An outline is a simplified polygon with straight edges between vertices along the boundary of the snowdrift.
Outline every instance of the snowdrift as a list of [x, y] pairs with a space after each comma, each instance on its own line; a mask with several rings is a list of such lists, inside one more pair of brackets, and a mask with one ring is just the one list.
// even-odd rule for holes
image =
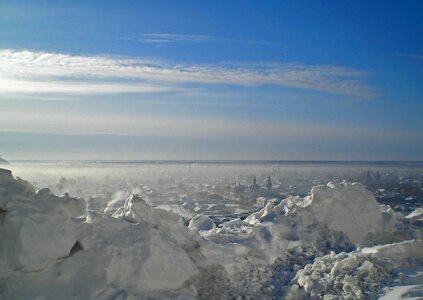
[[74, 199], [67, 196], [58, 197], [50, 193], [48, 189], [39, 190], [35, 192], [31, 185], [21, 180], [14, 180], [10, 172], [0, 169], [0, 209], [2, 213], [0, 232], [1, 239], [0, 250], [0, 256], [3, 262], [7, 262], [9, 268], [13, 270], [34, 271], [40, 270], [52, 261], [69, 255], [70, 251], [77, 241], [77, 231], [78, 217], [85, 214], [86, 206], [84, 199]]
[[[32, 185], [20, 179], [14, 179], [10, 171], [0, 169], [0, 298], [9, 299], [192, 299], [228, 299], [240, 297], [267, 299], [286, 297], [297, 298], [332, 296], [357, 299], [376, 297], [384, 286], [401, 270], [423, 265], [422, 240], [412, 240], [365, 248], [361, 247], [379, 242], [385, 237], [399, 236], [396, 224], [401, 221], [393, 211], [379, 206], [369, 191], [360, 184], [330, 184], [313, 188], [309, 197], [294, 197], [286, 199], [276, 206], [270, 202], [266, 207], [242, 220], [232, 220], [217, 227], [207, 215], [194, 216], [187, 227], [180, 216], [165, 210], [151, 207], [139, 195], [133, 195], [124, 200], [111, 200], [104, 213], [93, 211], [83, 199], [54, 195], [47, 189], [35, 191]], [[408, 230], [405, 223], [401, 223], [401, 231]], [[410, 232], [407, 236], [420, 236]]]
[[399, 270], [403, 271], [423, 264], [423, 241], [412, 240], [399, 243], [373, 247], [348, 253], [344, 252], [337, 254], [333, 252], [331, 254], [316, 258], [312, 264], [307, 264], [296, 276], [293, 280], [296, 283], [292, 286], [288, 296], [293, 298], [316, 297], [325, 297], [325, 299], [364, 299], [375, 298], [381, 290], [381, 286], [387, 283]]
[[297, 197], [293, 197], [286, 199], [273, 208], [271, 202], [263, 209], [247, 218], [247, 223], [254, 224], [270, 221], [277, 222], [281, 215], [293, 217], [298, 225], [304, 228], [318, 224], [325, 224], [330, 229], [334, 231], [342, 232], [347, 235], [352, 242], [356, 244], [364, 244], [373, 235], [392, 230], [395, 220], [393, 216], [385, 216], [392, 212], [382, 212], [379, 205], [369, 190], [359, 183], [348, 183], [344, 182], [339, 184], [330, 183], [326, 186], [316, 186], [312, 188], [311, 195], [304, 198]]
[[407, 214], [406, 219], [410, 220], [412, 222], [423, 222], [423, 208], [417, 208], [408, 215]]
[[[177, 215], [150, 207], [139, 196], [131, 196], [113, 217], [87, 210], [85, 200], [66, 196], [58, 197], [52, 194], [46, 189], [34, 191], [31, 185], [21, 180], [15, 180], [9, 171], [0, 170], [1, 216], [0, 232], [2, 237], [0, 247], [1, 270], [0, 275], [0, 298], [11, 299], [34, 299], [38, 297], [48, 297], [54, 299], [67, 299], [76, 294], [78, 299], [115, 299], [116, 295], [157, 295], [164, 296], [175, 290], [184, 295], [184, 288], [191, 294], [196, 290], [185, 283], [198, 273], [198, 268], [191, 257], [196, 254], [196, 241]], [[70, 286], [78, 287], [71, 291]]]
[[362, 185], [358, 183], [351, 184], [345, 182], [338, 184], [330, 183], [326, 186], [317, 186], [312, 189], [311, 195], [303, 198], [297, 197], [289, 197], [276, 206], [270, 202], [261, 210], [250, 215], [244, 221], [238, 220], [230, 221], [208, 231], [200, 231], [201, 235], [209, 240], [224, 245], [230, 243], [230, 248], [237, 248], [239, 252], [246, 244], [250, 254], [254, 252], [254, 256], [265, 259], [269, 263], [273, 263], [285, 250], [298, 246], [307, 246], [311, 245], [320, 251], [325, 252], [332, 250], [339, 252], [353, 250], [355, 246], [373, 245], [375, 241], [382, 242], [392, 241], [392, 237], [396, 221], [395, 213], [391, 210], [381, 208], [371, 193]]

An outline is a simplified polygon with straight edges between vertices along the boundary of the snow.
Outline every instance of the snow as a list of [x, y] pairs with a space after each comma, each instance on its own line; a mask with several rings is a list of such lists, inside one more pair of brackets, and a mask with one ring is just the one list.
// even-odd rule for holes
[[[245, 220], [235, 219], [217, 226], [209, 216], [202, 214], [195, 215], [186, 227], [180, 215], [161, 208], [153, 207], [136, 194], [125, 197], [115, 194], [103, 212], [94, 211], [82, 198], [73, 198], [68, 195], [56, 196], [47, 189], [36, 190], [27, 182], [13, 177], [10, 171], [0, 168], [0, 299], [206, 299], [249, 298], [271, 299], [275, 298], [304, 299], [311, 297], [330, 299], [372, 299], [385, 292], [385, 287], [392, 284], [400, 272], [423, 267], [423, 241], [419, 239], [400, 240], [405, 236], [422, 237], [419, 229], [403, 223], [400, 232], [396, 225], [402, 220], [388, 207], [381, 207], [362, 184], [343, 182], [314, 187], [309, 197], [289, 197], [276, 205], [271, 200], [260, 210], [249, 215]], [[397, 292], [403, 285], [397, 284]]]
[[410, 272], [401, 273], [402, 277], [398, 282], [398, 284], [392, 288], [380, 298], [381, 300], [410, 299], [421, 299], [423, 296], [423, 271], [418, 272], [412, 271]]
[[[399, 243], [377, 246], [370, 248], [366, 248], [348, 253], [344, 252], [337, 254], [331, 254], [316, 258], [312, 264], [307, 264], [296, 276], [296, 285], [301, 288], [307, 296], [315, 297], [324, 296], [329, 299], [331, 295], [348, 299], [359, 299], [375, 297], [379, 294], [384, 283], [390, 278], [393, 273], [411, 268], [415, 266], [423, 264], [423, 241], [412, 240]], [[293, 291], [297, 294], [297, 288]]]
[[379, 240], [385, 234], [391, 234], [396, 219], [391, 216], [392, 211], [382, 210], [370, 192], [360, 184], [345, 183], [335, 184], [330, 183], [326, 186], [317, 186], [312, 189], [311, 195], [303, 198], [297, 197], [287, 198], [277, 205], [269, 201], [264, 208], [248, 216], [244, 221], [236, 220], [224, 224], [220, 227], [203, 234], [207, 238], [217, 243], [237, 243], [248, 244], [252, 251], [257, 252], [259, 256], [264, 257], [271, 263], [280, 256], [280, 252], [299, 244], [312, 244], [321, 251], [334, 250], [351, 250], [355, 245], [366, 245], [369, 239], [376, 235]]
[[423, 208], [418, 208], [416, 209], [408, 215], [407, 214], [406, 219], [408, 219], [412, 221], [423, 221]]
[[[327, 224], [330, 229], [343, 232], [349, 237], [351, 241], [357, 244], [364, 244], [369, 235], [380, 233], [383, 228], [386, 227], [379, 205], [369, 190], [365, 189], [363, 185], [356, 183], [350, 184], [345, 182], [340, 184], [336, 184], [330, 183], [326, 186], [317, 186], [312, 188], [311, 195], [294, 204], [300, 208], [305, 208], [296, 210], [298, 217], [305, 224], [310, 224], [315, 221]], [[287, 205], [290, 212], [294, 208]]]
[[[0, 248], [1, 261], [0, 282], [6, 286], [0, 286], [5, 298], [37, 298], [34, 296], [45, 296], [54, 299], [67, 299], [76, 293], [78, 298], [101, 298], [105, 295], [117, 295], [121, 290], [130, 295], [139, 295], [167, 293], [177, 290], [179, 294], [194, 293], [195, 289], [184, 285], [200, 271], [191, 256], [196, 255], [196, 241], [177, 215], [147, 205], [139, 196], [133, 195], [111, 216], [87, 210], [85, 200], [67, 196], [59, 197], [52, 194], [46, 189], [35, 191], [28, 190], [27, 182], [12, 179], [10, 173], [2, 171], [0, 175], [2, 190], [12, 187], [2, 198], [2, 208], [3, 214], [0, 229], [2, 238]], [[77, 282], [79, 291], [71, 291], [64, 286]], [[48, 282], [53, 288], [45, 288]]]
[[[77, 239], [78, 218], [84, 215], [86, 210], [86, 204], [83, 199], [71, 198], [67, 196], [59, 197], [52, 194], [47, 188], [34, 192], [29, 184], [20, 180], [13, 181], [13, 177], [5, 171], [0, 172], [0, 188], [4, 190], [9, 185], [14, 193], [5, 193], [6, 197], [2, 195], [0, 208], [4, 213], [0, 230], [1, 239], [0, 254], [3, 261], [4, 259], [12, 270], [38, 271], [51, 262], [62, 257], [68, 256]], [[28, 193], [33, 197], [27, 197]]]
[[215, 224], [211, 219], [211, 218], [206, 215], [204, 215], [200, 214], [195, 216], [190, 220], [188, 228], [192, 230], [201, 231], [208, 231], [213, 229], [217, 227], [216, 226]]

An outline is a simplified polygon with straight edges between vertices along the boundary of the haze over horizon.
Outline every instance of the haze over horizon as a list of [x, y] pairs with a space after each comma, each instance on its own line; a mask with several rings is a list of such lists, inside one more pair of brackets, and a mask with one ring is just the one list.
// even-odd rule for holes
[[0, 2], [0, 154], [7, 160], [30, 159], [169, 160], [423, 160], [423, 18], [423, 1], [356, 1], [352, 3], [303, 1], [230, 1], [153, 1], [88, 2], [78, 1], [7, 1]]

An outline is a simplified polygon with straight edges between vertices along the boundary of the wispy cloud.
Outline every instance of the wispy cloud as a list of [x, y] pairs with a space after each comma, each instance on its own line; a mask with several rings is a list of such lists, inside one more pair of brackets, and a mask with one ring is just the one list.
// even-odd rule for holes
[[164, 62], [159, 60], [135, 58], [103, 56], [85, 56], [56, 53], [10, 50], [0, 50], [0, 92], [4, 94], [16, 95], [41, 94], [101, 94], [179, 92], [196, 89], [193, 84], [201, 85], [201, 89], [207, 89], [207, 85], [214, 84], [241, 86], [249, 86], [272, 85], [311, 90], [347, 96], [365, 98], [377, 95], [376, 90], [363, 82], [367, 74], [359, 70], [331, 65], [320, 65], [265, 63], [235, 64], [189, 64]]
[[142, 40], [143, 40], [147, 42], [202, 42], [209, 41], [215, 38], [205, 35], [192, 35], [180, 34], [158, 33], [147, 33], [142, 36]]
[[205, 35], [183, 34], [165, 33], [147, 33], [137, 37], [121, 37], [117, 39], [149, 43], [161, 44], [174, 43], [195, 43], [216, 42], [239, 43], [249, 44], [266, 45], [274, 45], [275, 43], [267, 41], [253, 40], [246, 39], [228, 38]]
[[387, 53], [392, 55], [399, 56], [403, 57], [410, 58], [418, 60], [423, 60], [423, 55], [420, 55], [408, 53], [391, 52], [387, 52]]

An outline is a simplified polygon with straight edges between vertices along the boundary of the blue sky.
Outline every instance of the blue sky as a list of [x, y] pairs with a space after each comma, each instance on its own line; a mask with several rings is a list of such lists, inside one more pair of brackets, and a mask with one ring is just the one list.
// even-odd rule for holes
[[423, 160], [423, 1], [265, 1], [20, 1], [2, 0], [0, 4], [0, 155], [10, 159], [250, 159]]

